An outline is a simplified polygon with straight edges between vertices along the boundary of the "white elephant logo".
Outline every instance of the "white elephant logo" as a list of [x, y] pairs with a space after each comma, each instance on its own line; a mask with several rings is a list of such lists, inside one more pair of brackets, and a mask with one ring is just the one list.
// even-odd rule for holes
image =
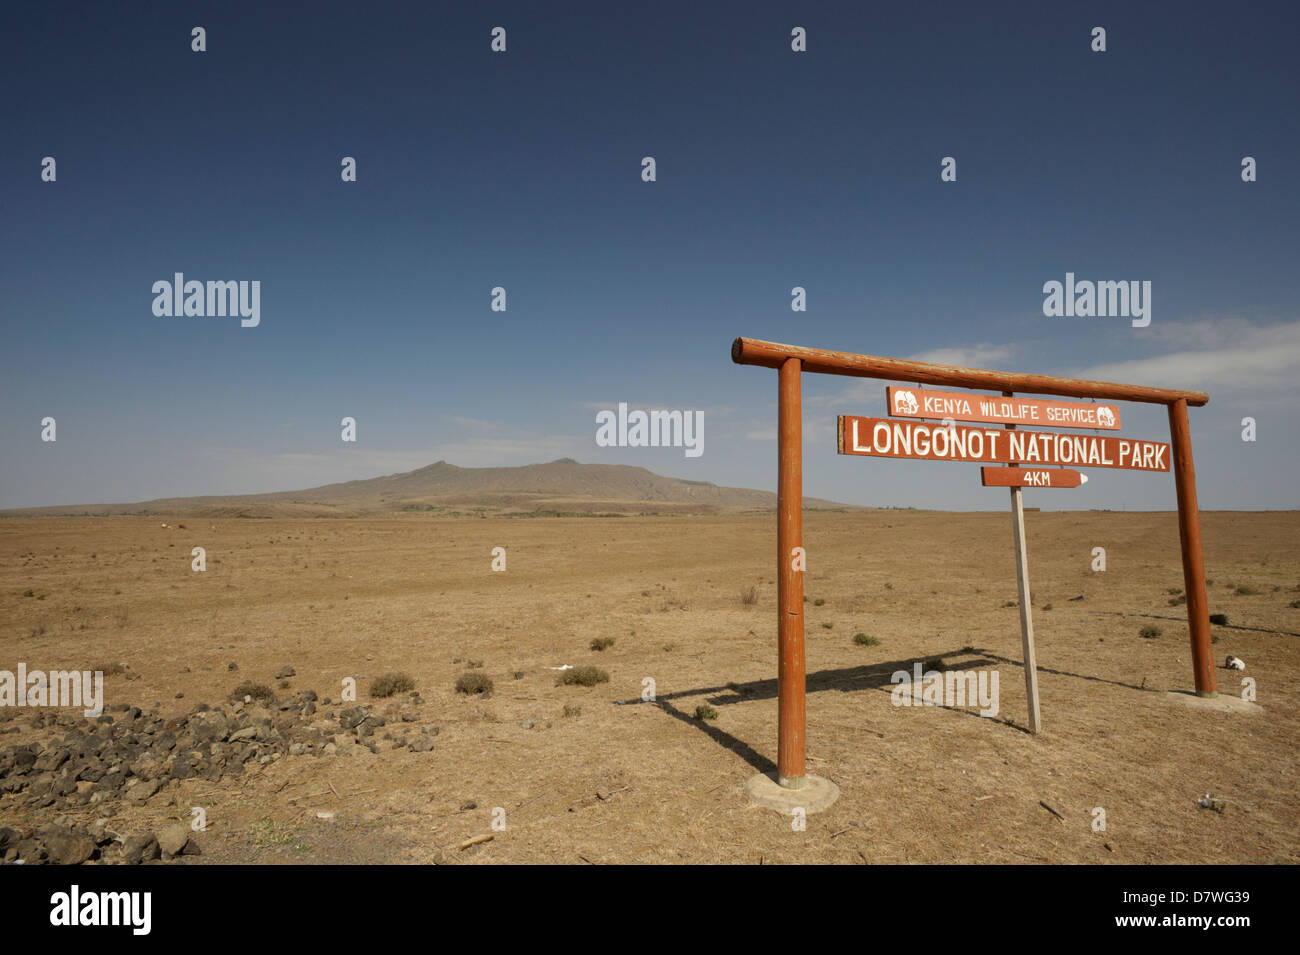
[[914, 394], [907, 390], [899, 390], [894, 393], [894, 406], [896, 414], [913, 415], [918, 411], [919, 407], [917, 400]]
[[1099, 423], [1104, 427], [1113, 427], [1115, 423], [1115, 419], [1111, 410], [1108, 407], [1102, 406], [1097, 409], [1098, 419]]

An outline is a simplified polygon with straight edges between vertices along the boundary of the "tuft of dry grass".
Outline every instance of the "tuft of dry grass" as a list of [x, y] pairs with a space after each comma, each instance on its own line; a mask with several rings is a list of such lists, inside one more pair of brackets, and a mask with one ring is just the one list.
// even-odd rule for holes
[[694, 718], [698, 720], [715, 720], [718, 716], [718, 711], [712, 706], [708, 704], [699, 704], [694, 711]]
[[483, 694], [490, 693], [493, 688], [493, 681], [483, 673], [475, 673], [465, 672], [457, 680], [455, 688], [458, 693], [469, 694]]
[[239, 701], [249, 696], [256, 701], [271, 704], [276, 703], [276, 698], [272, 689], [264, 685], [255, 683], [251, 681], [245, 681], [232, 690], [229, 697], [232, 701]]
[[390, 672], [377, 677], [372, 681], [370, 689], [370, 696], [376, 698], [387, 698], [401, 692], [409, 692], [415, 689], [415, 681], [406, 672]]
[[742, 605], [749, 606], [755, 605], [758, 600], [758, 592], [756, 586], [751, 586], [746, 590], [742, 591], [740, 597]]
[[599, 637], [593, 639], [590, 644], [590, 649], [593, 651], [602, 652], [615, 644], [615, 638], [611, 637]]
[[610, 678], [607, 672], [592, 666], [580, 666], [563, 672], [557, 680], [557, 685], [579, 685], [589, 687], [594, 686], [599, 683], [608, 682]]

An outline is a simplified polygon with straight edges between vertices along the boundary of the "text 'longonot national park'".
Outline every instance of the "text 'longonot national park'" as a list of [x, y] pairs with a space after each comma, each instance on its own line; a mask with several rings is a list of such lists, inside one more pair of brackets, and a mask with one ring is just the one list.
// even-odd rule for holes
[[1169, 445], [1161, 442], [1123, 439], [1109, 436], [1064, 434], [952, 425], [939, 425], [841, 414], [838, 418], [838, 453], [883, 457], [992, 463], [1009, 462], [1119, 468], [1153, 471], [1169, 471]]

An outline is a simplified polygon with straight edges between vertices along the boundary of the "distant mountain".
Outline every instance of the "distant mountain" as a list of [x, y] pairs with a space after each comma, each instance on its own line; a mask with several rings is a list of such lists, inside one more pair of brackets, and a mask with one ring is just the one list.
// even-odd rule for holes
[[[525, 515], [660, 514], [732, 514], [773, 512], [777, 501], [774, 493], [661, 476], [638, 466], [582, 464], [567, 457], [547, 463], [516, 467], [462, 468], [443, 461], [409, 472], [294, 491], [248, 495], [158, 499], [139, 503], [45, 507], [0, 511], [6, 517], [149, 515], [184, 517], [279, 517], [374, 516], [398, 513]], [[832, 502], [805, 497], [804, 506], [811, 509], [855, 509]]]

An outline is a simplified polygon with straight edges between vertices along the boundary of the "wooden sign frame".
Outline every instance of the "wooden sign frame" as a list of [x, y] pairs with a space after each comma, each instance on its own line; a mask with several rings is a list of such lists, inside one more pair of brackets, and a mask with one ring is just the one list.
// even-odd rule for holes
[[[794, 791], [807, 785], [805, 748], [806, 738], [802, 521], [802, 432], [801, 377], [804, 372], [993, 391], [1164, 404], [1168, 410], [1171, 450], [1196, 695], [1206, 697], [1218, 695], [1213, 661], [1194, 465], [1187, 408], [1206, 405], [1210, 398], [1203, 392], [984, 370], [796, 346], [740, 337], [731, 344], [733, 363], [778, 369], [778, 733], [777, 784]], [[1036, 670], [1033, 660], [1026, 660], [1026, 670]]]

